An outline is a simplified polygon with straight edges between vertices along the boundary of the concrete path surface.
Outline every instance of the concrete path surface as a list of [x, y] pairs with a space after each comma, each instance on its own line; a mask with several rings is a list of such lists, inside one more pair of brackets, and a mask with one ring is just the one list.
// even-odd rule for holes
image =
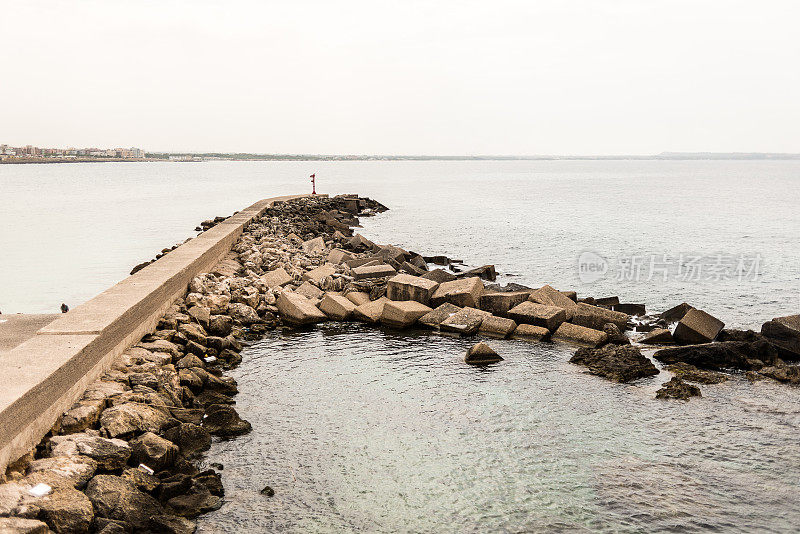
[[35, 332], [52, 322], [62, 314], [0, 314], [0, 356], [4, 353], [23, 343], [34, 336]]

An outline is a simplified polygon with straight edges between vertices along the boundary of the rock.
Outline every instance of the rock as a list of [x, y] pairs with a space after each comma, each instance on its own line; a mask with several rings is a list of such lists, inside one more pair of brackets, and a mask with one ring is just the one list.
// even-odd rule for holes
[[61, 432], [65, 434], [76, 433], [81, 432], [89, 428], [93, 428], [98, 422], [100, 415], [106, 404], [106, 400], [82, 400], [77, 403], [69, 410], [63, 414], [60, 423]]
[[382, 324], [396, 328], [406, 328], [412, 326], [419, 319], [426, 314], [432, 311], [431, 308], [419, 302], [410, 300], [406, 301], [395, 301], [387, 300], [384, 305], [380, 320]]
[[131, 459], [137, 464], [143, 464], [158, 472], [170, 467], [175, 461], [178, 454], [178, 446], [170, 441], [159, 436], [151, 432], [147, 432], [142, 435], [134, 439], [129, 442], [132, 452]]
[[668, 382], [664, 383], [661, 388], [657, 391], [656, 396], [657, 399], [671, 399], [687, 400], [693, 396], [701, 396], [700, 389], [696, 386], [684, 383], [680, 378], [676, 376], [671, 378]]
[[345, 261], [345, 265], [349, 268], [352, 269], [357, 267], [366, 266], [378, 265], [383, 264], [383, 259], [379, 256], [370, 256], [368, 257], [363, 257], [350, 259]]
[[490, 281], [496, 281], [497, 274], [494, 265], [485, 265], [480, 267], [468, 270], [458, 275], [458, 278], [477, 277]]
[[158, 433], [168, 423], [169, 417], [162, 411], [147, 405], [129, 402], [108, 408], [101, 414], [100, 421], [101, 426], [107, 431], [109, 436], [114, 437], [127, 435], [135, 433], [151, 432]]
[[224, 496], [224, 487], [221, 480], [221, 476], [212, 469], [208, 469], [193, 476], [193, 481], [195, 485], [202, 486], [213, 495], [220, 496]]
[[83, 493], [71, 487], [53, 488], [52, 493], [35, 500], [35, 506], [38, 510], [38, 519], [43, 520], [54, 533], [81, 533], [88, 532], [91, 523], [95, 515], [91, 500]]
[[509, 310], [522, 303], [528, 300], [530, 296], [530, 291], [515, 291], [511, 292], [493, 291], [487, 291], [480, 296], [480, 308], [493, 314], [500, 317], [507, 317]]
[[595, 299], [595, 304], [599, 306], [609, 306], [618, 305], [620, 302], [618, 296], [612, 296], [610, 297], [599, 298]]
[[620, 331], [616, 324], [608, 323], [603, 326], [603, 331], [607, 334], [609, 343], [617, 345], [631, 345], [630, 341], [626, 335]]
[[793, 361], [800, 360], [800, 315], [793, 315], [795, 316], [780, 317], [774, 319], [763, 324], [761, 330], [761, 335], [768, 339], [770, 342], [778, 348], [780, 356], [784, 359]]
[[356, 281], [360, 280], [376, 278], [383, 278], [395, 276], [396, 271], [392, 266], [384, 264], [380, 264], [378, 265], [366, 266], [366, 265], [352, 269], [353, 276]]
[[681, 362], [669, 365], [665, 368], [681, 379], [706, 384], [716, 384], [724, 382], [728, 380], [728, 375], [719, 372], [703, 370], [686, 363]]
[[439, 287], [439, 283], [418, 276], [414, 276], [407, 274], [398, 274], [390, 279], [387, 284], [387, 296], [390, 300], [397, 301], [405, 301], [412, 300], [423, 304], [427, 306], [430, 302], [431, 297], [435, 291]]
[[178, 325], [178, 331], [186, 336], [187, 339], [205, 345], [207, 336], [207, 332], [199, 324], [193, 323], [187, 323]]
[[661, 349], [654, 354], [654, 358], [666, 364], [674, 364], [680, 362], [688, 363], [698, 368], [716, 370], [729, 368], [747, 370], [759, 370], [764, 364], [771, 365], [778, 360], [778, 351], [767, 341], [747, 342], [730, 342], [711, 343]]
[[161, 484], [161, 480], [153, 474], [148, 473], [141, 469], [132, 467], [127, 467], [122, 473], [120, 477], [132, 484], [138, 489], [146, 493], [151, 493], [157, 489]]
[[262, 282], [269, 288], [282, 287], [292, 282], [292, 277], [287, 273], [283, 267], [281, 267], [268, 272], [261, 277]]
[[554, 341], [572, 343], [592, 348], [600, 347], [607, 342], [608, 336], [605, 332], [569, 323], [562, 323], [556, 331], [552, 334], [551, 339]]
[[175, 344], [168, 341], [159, 339], [149, 343], [139, 343], [137, 346], [152, 352], [162, 352], [170, 354], [174, 358], [180, 357], [181, 353], [180, 348]]
[[187, 457], [191, 457], [203, 451], [209, 450], [211, 446], [212, 440], [211, 436], [207, 430], [198, 424], [203, 421], [201, 419], [197, 424], [184, 422], [165, 431], [164, 437], [179, 447], [181, 453]]
[[432, 281], [440, 284], [446, 282], [456, 280], [456, 275], [454, 274], [439, 268], [438, 268], [421, 275], [421, 277]]
[[461, 310], [461, 308], [449, 303], [444, 303], [423, 316], [419, 319], [419, 323], [431, 328], [438, 329], [442, 322], [454, 314]]
[[358, 306], [357, 305], [353, 312], [353, 317], [357, 320], [369, 323], [378, 323], [383, 313], [384, 304], [390, 301], [385, 296], [378, 299]]
[[529, 301], [525, 301], [508, 311], [508, 316], [520, 324], [530, 324], [546, 328], [551, 332], [556, 330], [562, 323], [566, 321], [566, 312], [563, 308], [539, 304]]
[[260, 322], [260, 319], [255, 309], [247, 304], [239, 303], [233, 303], [228, 306], [228, 314], [233, 321], [244, 326], [248, 326]]
[[612, 308], [613, 311], [617, 311], [632, 316], [641, 316], [646, 315], [646, 308], [645, 304], [621, 303], [622, 304], [613, 305]]
[[638, 341], [640, 342], [638, 343], [655, 345], [668, 344], [673, 344], [674, 342], [671, 332], [669, 330], [661, 328], [655, 328]]
[[311, 282], [318, 284], [325, 278], [329, 276], [333, 276], [336, 272], [336, 267], [332, 264], [328, 263], [324, 265], [308, 271], [302, 275], [302, 280]]
[[76, 454], [68, 456], [58, 456], [34, 460], [30, 465], [28, 470], [28, 474], [43, 472], [61, 477], [69, 481], [74, 489], [82, 489], [94, 475], [98, 466], [98, 462], [90, 457]]
[[156, 376], [148, 372], [144, 372], [140, 373], [130, 373], [128, 376], [131, 387], [135, 389], [139, 386], [140, 387], [144, 387], [155, 390], [159, 386]]
[[188, 309], [187, 314], [196, 320], [203, 328], [208, 328], [211, 315], [210, 308], [206, 307], [198, 306], [194, 306]]
[[0, 534], [48, 534], [50, 531], [47, 524], [37, 520], [18, 517], [0, 517]]
[[263, 495], [268, 496], [266, 497], [271, 497], [275, 495], [275, 493], [274, 489], [267, 485], [259, 492]]
[[469, 349], [466, 353], [464, 360], [467, 363], [473, 365], [481, 365], [498, 362], [504, 360], [494, 350], [485, 343], [479, 342]]
[[324, 295], [324, 292], [316, 286], [307, 281], [306, 281], [297, 288], [294, 292], [295, 294], [300, 295], [310, 300], [319, 299]]
[[349, 253], [339, 248], [335, 248], [328, 254], [327, 261], [333, 264], [339, 265], [349, 260], [353, 259], [353, 256]]
[[210, 434], [225, 437], [239, 435], [249, 432], [252, 428], [249, 422], [243, 420], [232, 406], [221, 404], [213, 404], [206, 407], [207, 415], [203, 422], [203, 426]]
[[724, 323], [715, 318], [703, 311], [696, 309], [690, 309], [686, 314], [679, 322], [673, 333], [673, 338], [677, 343], [687, 345], [707, 343], [713, 341], [719, 333], [724, 328]]
[[618, 382], [627, 382], [639, 378], [656, 375], [659, 371], [650, 360], [643, 355], [638, 348], [631, 346], [607, 345], [601, 348], [580, 348], [570, 360], [570, 362], [588, 367], [590, 373], [605, 377]]
[[307, 254], [314, 254], [323, 252], [325, 249], [324, 237], [320, 236], [303, 242], [301, 246], [303, 251]]
[[511, 319], [489, 315], [484, 317], [479, 328], [478, 333], [489, 337], [493, 337], [501, 339], [506, 338], [512, 334], [517, 327], [517, 323]]
[[660, 314], [659, 318], [670, 323], [674, 322], [679, 321], [685, 316], [688, 311], [695, 308], [684, 302]]
[[760, 375], [768, 377], [778, 381], [795, 385], [800, 384], [800, 367], [782, 364], [777, 361], [775, 365], [767, 366], [762, 368], [758, 371]]
[[189, 519], [173, 515], [159, 515], [151, 517], [148, 524], [151, 531], [163, 534], [193, 534], [196, 530], [196, 524]]
[[361, 291], [350, 291], [344, 296], [356, 306], [359, 306], [370, 302], [370, 298], [369, 293]]
[[584, 303], [580, 303], [576, 306], [572, 320], [572, 323], [596, 330], [601, 330], [606, 323], [611, 323], [616, 325], [621, 331], [625, 330], [629, 319], [628, 315], [623, 313], [614, 311]]
[[129, 523], [133, 528], [143, 530], [147, 528], [151, 516], [162, 515], [164, 511], [160, 504], [151, 496], [142, 492], [127, 480], [121, 477], [112, 475], [97, 475], [87, 484], [86, 493], [99, 516]]
[[192, 518], [205, 513], [219, 509], [222, 504], [222, 500], [218, 497], [205, 492], [193, 493], [174, 497], [168, 500], [168, 505], [177, 515]]
[[472, 335], [478, 332], [480, 326], [485, 318], [491, 316], [490, 313], [476, 308], [464, 307], [440, 323], [440, 329], [444, 331], [457, 333], [461, 335]]
[[411, 263], [406, 261], [400, 265], [400, 271], [414, 276], [420, 276], [426, 274], [427, 271]]
[[324, 313], [317, 308], [313, 303], [303, 296], [285, 292], [280, 295], [277, 302], [277, 306], [283, 320], [290, 325], [297, 326], [312, 324], [324, 321], [327, 319]]
[[319, 308], [329, 319], [339, 321], [344, 321], [350, 318], [356, 306], [349, 300], [347, 298], [340, 295], [328, 292], [324, 297], [320, 303]]
[[72, 457], [81, 454], [95, 460], [99, 468], [106, 470], [117, 470], [126, 464], [131, 454], [131, 450], [127, 442], [119, 439], [111, 439], [85, 434], [71, 434], [63, 436], [54, 436], [50, 437], [51, 451], [51, 457], [59, 457], [63, 456]]
[[576, 303], [577, 303], [577, 292], [575, 291], [560, 291], [571, 300]]
[[431, 306], [437, 307], [446, 302], [462, 307], [478, 308], [484, 287], [480, 278], [476, 277], [467, 278], [441, 283], [431, 297]]
[[209, 323], [209, 333], [213, 336], [225, 337], [231, 333], [233, 325], [233, 320], [228, 315], [211, 315]]
[[529, 341], [542, 341], [546, 339], [550, 336], [550, 331], [546, 328], [529, 324], [519, 324], [510, 336], [514, 339]]
[[528, 300], [532, 302], [548, 306], [564, 308], [567, 322], [572, 319], [577, 304], [572, 300], [562, 293], [548, 285], [546, 285], [530, 293]]

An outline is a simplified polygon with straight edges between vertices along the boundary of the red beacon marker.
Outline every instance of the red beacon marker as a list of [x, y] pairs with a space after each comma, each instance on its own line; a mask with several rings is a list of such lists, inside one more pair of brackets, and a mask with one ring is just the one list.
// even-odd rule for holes
[[312, 195], [316, 195], [315, 186], [315, 174], [311, 174], [313, 175], [310, 175], [312, 186]]

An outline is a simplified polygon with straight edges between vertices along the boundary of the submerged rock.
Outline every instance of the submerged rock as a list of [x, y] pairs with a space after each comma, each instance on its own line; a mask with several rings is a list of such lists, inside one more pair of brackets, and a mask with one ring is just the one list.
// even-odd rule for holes
[[638, 348], [631, 346], [607, 345], [599, 349], [587, 348], [580, 348], [570, 360], [570, 362], [588, 367], [590, 373], [605, 377], [618, 382], [627, 382], [639, 378], [656, 375], [660, 372], [651, 361], [643, 355]]
[[660, 388], [656, 394], [656, 399], [672, 399], [687, 400], [693, 396], [702, 396], [700, 389], [696, 386], [686, 383], [676, 376], [674, 376]]
[[483, 365], [498, 362], [504, 360], [494, 350], [485, 343], [479, 342], [469, 349], [466, 354], [464, 360], [467, 363], [473, 365]]
[[726, 374], [714, 371], [702, 370], [692, 365], [680, 361], [679, 363], [668, 365], [667, 369], [681, 379], [706, 384], [718, 384], [726, 381], [730, 378]]
[[662, 349], [654, 353], [654, 358], [664, 363], [669, 364], [681, 362], [687, 363], [699, 368], [717, 370], [728, 368], [747, 370], [756, 370], [766, 365], [770, 365], [776, 361], [779, 352], [767, 341], [746, 342], [726, 341], [728, 342], [711, 343]]
[[151, 496], [142, 492], [127, 480], [121, 477], [112, 475], [97, 475], [87, 485], [86, 494], [93, 504], [98, 516], [128, 523], [135, 529], [144, 530], [148, 527], [149, 517], [163, 514], [164, 510], [160, 504]]

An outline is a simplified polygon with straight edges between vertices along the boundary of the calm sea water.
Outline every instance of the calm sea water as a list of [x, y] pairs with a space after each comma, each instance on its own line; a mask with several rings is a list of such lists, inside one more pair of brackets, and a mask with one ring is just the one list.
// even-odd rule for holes
[[[233, 373], [241, 385], [237, 408], [255, 426], [251, 435], [215, 443], [208, 461], [222, 461], [228, 503], [200, 521], [200, 531], [374, 532], [671, 531], [795, 531], [800, 521], [800, 446], [797, 442], [800, 400], [797, 390], [768, 382], [752, 384], [741, 378], [702, 388], [704, 397], [685, 404], [655, 401], [654, 394], [668, 373], [627, 385], [613, 384], [567, 363], [572, 350], [560, 345], [491, 341], [506, 361], [486, 369], [470, 369], [459, 360], [472, 341], [424, 334], [405, 335], [353, 325], [328, 324], [306, 332], [276, 332], [246, 349], [244, 363]], [[0, 308], [4, 313], [54, 311], [62, 301], [75, 306], [124, 277], [133, 265], [190, 236], [198, 221], [240, 209], [259, 198], [302, 191], [315, 171], [323, 193], [357, 192], [383, 201], [392, 210], [363, 222], [365, 236], [428, 254], [446, 254], [474, 265], [494, 262], [505, 281], [573, 289], [584, 295], [613, 295], [660, 310], [685, 300], [738, 327], [756, 327], [773, 316], [800, 312], [800, 162], [545, 161], [541, 162], [233, 162], [0, 166], [0, 251]], [[277, 491], [271, 500], [258, 493], [267, 483]]]

